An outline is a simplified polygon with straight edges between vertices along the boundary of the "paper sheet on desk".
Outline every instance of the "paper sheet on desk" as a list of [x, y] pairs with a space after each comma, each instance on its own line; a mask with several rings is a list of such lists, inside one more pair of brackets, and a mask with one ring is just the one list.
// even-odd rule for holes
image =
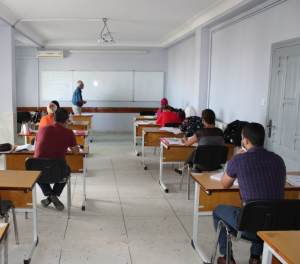
[[293, 186], [300, 186], [300, 176], [292, 175], [287, 175], [287, 177], [286, 181], [292, 185]]
[[[224, 172], [220, 173], [218, 173], [210, 176], [210, 178], [220, 181], [221, 181], [221, 178]], [[233, 184], [237, 186], [239, 186], [238, 181], [237, 179], [236, 179]]]
[[35, 150], [35, 146], [30, 144], [26, 144], [24, 145], [23, 145], [16, 147], [15, 151], [23, 151], [21, 150], [25, 151], [23, 150], [28, 151], [33, 151]]
[[154, 119], [158, 117], [156, 116], [143, 116], [146, 118], [153, 118]]
[[156, 124], [156, 121], [150, 121], [144, 120], [146, 121], [139, 121], [135, 123], [139, 125], [148, 124], [146, 125], [151, 124]]
[[175, 134], [176, 135], [182, 133], [183, 133], [179, 128], [167, 127], [162, 127], [158, 130], [163, 130], [171, 132]]
[[[84, 151], [80, 148], [79, 147], [79, 152], [83, 153], [82, 152]], [[68, 147], [67, 151], [71, 152], [71, 149]]]

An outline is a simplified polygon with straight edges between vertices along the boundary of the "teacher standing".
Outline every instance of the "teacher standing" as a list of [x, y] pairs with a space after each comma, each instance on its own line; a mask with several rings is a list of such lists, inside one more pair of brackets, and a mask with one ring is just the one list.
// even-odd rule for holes
[[81, 115], [82, 113], [82, 108], [83, 104], [86, 104], [86, 100], [85, 102], [82, 98], [82, 89], [84, 89], [84, 85], [82, 81], [80, 79], [77, 83], [77, 87], [74, 92], [73, 94], [72, 101], [72, 107], [74, 114], [77, 114]]

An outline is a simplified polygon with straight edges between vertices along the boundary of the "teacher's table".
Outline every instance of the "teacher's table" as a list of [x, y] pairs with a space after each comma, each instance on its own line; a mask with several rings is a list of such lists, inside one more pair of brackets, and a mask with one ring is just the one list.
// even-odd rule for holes
[[[136, 128], [135, 123], [137, 121], [146, 121], [144, 120], [152, 121], [156, 121], [157, 119], [156, 115], [155, 117], [154, 115], [153, 118], [149, 116], [133, 116], [133, 129], [134, 131], [133, 136], [134, 138], [133, 142], [136, 142], [136, 138], [135, 140], [136, 134], [136, 130], [135, 132]], [[141, 135], [140, 136], [141, 138]]]
[[73, 115], [73, 121], [87, 121], [89, 122], [88, 127], [88, 129], [90, 133], [90, 142], [94, 141], [93, 140], [92, 123], [92, 121], [93, 115], [87, 114], [85, 115]]
[[12, 200], [18, 212], [33, 212], [33, 240], [30, 247], [24, 260], [24, 264], [29, 264], [31, 260], [34, 250], [38, 243], [37, 217], [36, 202], [36, 183], [41, 175], [41, 171], [20, 171], [13, 170], [9, 171], [0, 171], [0, 192], [3, 200]]
[[[173, 144], [168, 144], [168, 143], [161, 140], [160, 141], [160, 172], [159, 183], [160, 185], [166, 193], [168, 193], [168, 189], [162, 180], [163, 168], [163, 164], [169, 164], [184, 163], [187, 159], [190, 156], [197, 146], [190, 146], [188, 147], [184, 145], [180, 144], [177, 145]], [[227, 161], [229, 161], [235, 154], [240, 147], [241, 146], [226, 143], [225, 145], [229, 148], [228, 156], [227, 157]]]
[[89, 122], [90, 121], [74, 121], [68, 125], [68, 129], [75, 130], [88, 130]]
[[4, 264], [8, 264], [8, 244], [7, 233], [9, 225], [8, 223], [0, 223], [0, 244], [4, 238]]
[[300, 240], [300, 231], [260, 231], [256, 234], [264, 241], [264, 247], [263, 251], [262, 264], [272, 264], [272, 256], [275, 256], [281, 263], [288, 264], [295, 264], [300, 262], [299, 242]]
[[[88, 145], [88, 135], [89, 131], [87, 130], [82, 131], [86, 134], [78, 134], [78, 131], [75, 132], [77, 133], [74, 133], [76, 138], [77, 144], [86, 145]], [[25, 144], [30, 144], [32, 138], [36, 137], [36, 135], [35, 133], [29, 134], [19, 133], [18, 136], [26, 138], [25, 139]]]
[[[71, 152], [67, 152], [66, 156], [66, 160], [67, 164], [71, 169], [72, 174], [73, 173], [78, 173], [82, 174], [83, 178], [83, 191], [82, 208], [83, 212], [85, 210], [86, 200], [86, 170], [87, 172], [86, 158], [89, 152], [89, 146], [85, 145], [87, 146], [84, 146], [83, 152], [81, 152], [77, 155], [72, 154]], [[25, 165], [25, 160], [29, 157], [33, 157], [34, 153], [33, 151], [12, 151], [9, 153], [2, 154], [4, 155], [4, 170], [26, 170]]]
[[[198, 221], [198, 217], [202, 215], [211, 215], [214, 208], [218, 205], [222, 204], [234, 206], [241, 207], [242, 203], [239, 192], [239, 187], [234, 185], [228, 189], [223, 188], [221, 181], [216, 180], [209, 178], [213, 173], [191, 173], [191, 177], [195, 180], [195, 192], [193, 224], [193, 237], [191, 242], [193, 246], [197, 252], [204, 263], [208, 263], [210, 262], [208, 258], [200, 246], [197, 241]], [[299, 199], [299, 195], [300, 187], [295, 187], [286, 182], [285, 189], [285, 199]], [[300, 172], [287, 172], [288, 175], [300, 175]]]
[[[156, 121], [150, 120], [152, 121], [147, 120], [143, 120], [141, 121], [139, 120], [134, 122], [134, 154], [135, 152], [138, 157], [140, 155], [136, 149], [137, 142], [136, 141], [137, 138], [142, 138], [142, 129], [145, 127], [160, 127], [160, 124], [155, 124]], [[155, 122], [154, 123], [150, 123], [151, 122]], [[149, 123], [145, 123], [148, 122], [150, 122]]]
[[142, 166], [143, 166], [145, 170], [147, 170], [147, 166], [145, 165], [144, 158], [144, 152], [145, 148], [156, 148], [160, 146], [160, 142], [159, 138], [164, 137], [162, 138], [169, 137], [183, 138], [183, 133], [177, 134], [177, 135], [172, 132], [164, 130], [160, 130], [160, 127], [142, 127]]

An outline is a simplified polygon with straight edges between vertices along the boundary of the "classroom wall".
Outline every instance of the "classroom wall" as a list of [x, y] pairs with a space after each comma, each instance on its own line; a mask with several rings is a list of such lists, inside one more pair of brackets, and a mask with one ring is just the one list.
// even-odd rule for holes
[[[267, 10], [219, 31], [213, 34], [212, 39], [211, 80], [209, 107], [215, 111], [218, 118], [223, 122], [228, 123], [237, 119], [261, 123], [266, 124], [270, 64], [271, 48], [272, 43], [288, 40], [293, 38], [300, 37], [300, 15], [299, 17], [300, 4], [300, 0], [289, 0]], [[265, 99], [265, 106], [261, 105], [261, 99]]]
[[168, 49], [168, 79], [167, 83], [166, 96], [171, 106], [184, 109], [190, 105], [197, 109], [198, 109], [197, 100], [196, 96], [194, 83], [195, 69], [195, 37], [193, 37], [179, 44]]
[[[37, 88], [38, 84], [41, 90], [41, 72], [45, 70], [81, 70], [126, 71], [130, 70], [145, 71], [165, 71], [165, 88], [167, 84], [167, 58], [168, 60], [167, 50], [161, 49], [150, 49], [146, 48], [147, 54], [77, 54], [71, 53], [65, 48], [56, 47], [57, 50], [64, 50], [64, 59], [41, 59], [37, 60], [35, 57], [36, 49], [25, 47], [16, 47], [17, 83], [17, 106], [38, 106]], [[93, 130], [98, 131], [133, 131], [132, 118], [134, 114], [96, 113], [93, 118]], [[159, 107], [161, 102], [87, 102], [86, 107]], [[40, 93], [39, 106], [46, 106], [48, 102], [43, 102]], [[62, 102], [61, 106], [71, 106], [71, 102]], [[76, 47], [75, 49], [88, 49], [90, 48]], [[83, 100], [84, 98], [84, 89], [83, 91]]]

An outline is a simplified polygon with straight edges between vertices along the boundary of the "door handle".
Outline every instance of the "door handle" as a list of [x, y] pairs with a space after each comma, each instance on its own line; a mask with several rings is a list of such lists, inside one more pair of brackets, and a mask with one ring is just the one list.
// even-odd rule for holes
[[272, 121], [270, 118], [269, 123], [267, 126], [269, 128], [268, 135], [269, 139], [271, 136], [272, 128], [275, 128], [275, 126], [272, 126]]

